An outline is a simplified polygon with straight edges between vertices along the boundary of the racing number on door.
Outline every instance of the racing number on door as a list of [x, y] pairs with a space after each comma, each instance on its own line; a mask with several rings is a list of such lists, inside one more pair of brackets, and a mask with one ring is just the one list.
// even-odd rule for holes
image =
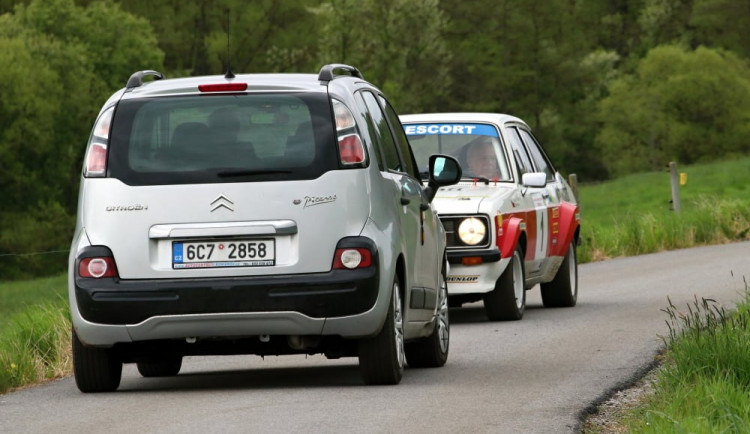
[[537, 227], [536, 228], [536, 240], [535, 259], [543, 259], [547, 254], [548, 241], [549, 235], [547, 229], [548, 222], [547, 221], [547, 208], [545, 204], [545, 201], [541, 194], [535, 193], [532, 195], [536, 214]]

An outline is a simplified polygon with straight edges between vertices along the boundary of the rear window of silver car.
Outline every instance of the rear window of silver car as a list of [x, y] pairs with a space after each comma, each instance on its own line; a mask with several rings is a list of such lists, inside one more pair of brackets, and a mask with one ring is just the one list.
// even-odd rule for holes
[[143, 185], [315, 179], [327, 171], [338, 168], [334, 127], [329, 98], [324, 94], [307, 93], [287, 94], [272, 93], [268, 94], [251, 94], [167, 97], [124, 100], [119, 103], [115, 111], [109, 145], [108, 176], [117, 178], [129, 185]]

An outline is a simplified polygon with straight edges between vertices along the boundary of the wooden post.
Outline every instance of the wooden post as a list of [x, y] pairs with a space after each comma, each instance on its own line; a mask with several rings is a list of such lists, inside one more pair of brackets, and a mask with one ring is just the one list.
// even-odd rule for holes
[[569, 175], [569, 179], [568, 181], [570, 185], [575, 198], [577, 203], [579, 200], [579, 195], [578, 186], [577, 175], [575, 174], [571, 174]]
[[680, 213], [681, 209], [679, 187], [679, 176], [677, 172], [676, 162], [670, 162], [669, 164], [670, 176], [671, 180], [672, 202], [672, 208], [676, 213]]

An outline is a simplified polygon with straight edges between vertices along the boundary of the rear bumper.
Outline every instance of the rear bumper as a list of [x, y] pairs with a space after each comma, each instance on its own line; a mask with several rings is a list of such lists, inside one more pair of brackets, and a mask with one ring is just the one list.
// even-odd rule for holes
[[377, 267], [354, 270], [335, 270], [325, 273], [238, 278], [146, 280], [94, 279], [75, 278], [75, 299], [79, 314], [86, 322], [107, 325], [129, 325], [141, 323], [155, 317], [180, 316], [205, 315], [215, 318], [223, 314], [233, 317], [241, 314], [256, 313], [293, 313], [305, 318], [320, 319], [357, 315], [372, 309], [378, 297], [379, 277]]

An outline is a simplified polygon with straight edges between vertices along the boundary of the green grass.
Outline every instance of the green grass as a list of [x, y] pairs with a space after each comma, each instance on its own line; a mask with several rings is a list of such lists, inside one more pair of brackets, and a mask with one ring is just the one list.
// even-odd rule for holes
[[626, 432], [644, 432], [651, 433], [674, 432], [680, 433], [707, 432], [750, 433], [750, 344], [750, 294], [746, 289], [745, 299], [731, 315], [711, 300], [697, 300], [681, 309], [670, 303], [664, 311], [668, 314], [669, 335], [663, 338], [667, 348], [664, 358], [664, 363], [656, 379], [655, 393], [622, 419]]
[[679, 167], [677, 171], [687, 173], [687, 184], [680, 187], [681, 213], [672, 211], [670, 174], [666, 172], [635, 174], [604, 183], [579, 186], [579, 193], [582, 218], [581, 226], [582, 244], [579, 254], [580, 261], [585, 262], [623, 256], [628, 256], [707, 244], [719, 244], [731, 241], [750, 239], [750, 157], [725, 162]]
[[69, 312], [66, 300], [58, 298], [51, 301], [45, 301], [31, 305], [6, 319], [0, 337], [0, 394], [15, 388], [70, 374], [72, 368]]
[[71, 369], [70, 356], [70, 325], [67, 295], [67, 274], [25, 281], [7, 282], [0, 282], [0, 393], [22, 386], [69, 374]]
[[63, 300], [67, 302], [67, 274], [31, 280], [10, 282], [0, 282], [0, 336], [4, 333], [1, 331], [7, 327], [9, 321], [13, 315], [41, 302]]

